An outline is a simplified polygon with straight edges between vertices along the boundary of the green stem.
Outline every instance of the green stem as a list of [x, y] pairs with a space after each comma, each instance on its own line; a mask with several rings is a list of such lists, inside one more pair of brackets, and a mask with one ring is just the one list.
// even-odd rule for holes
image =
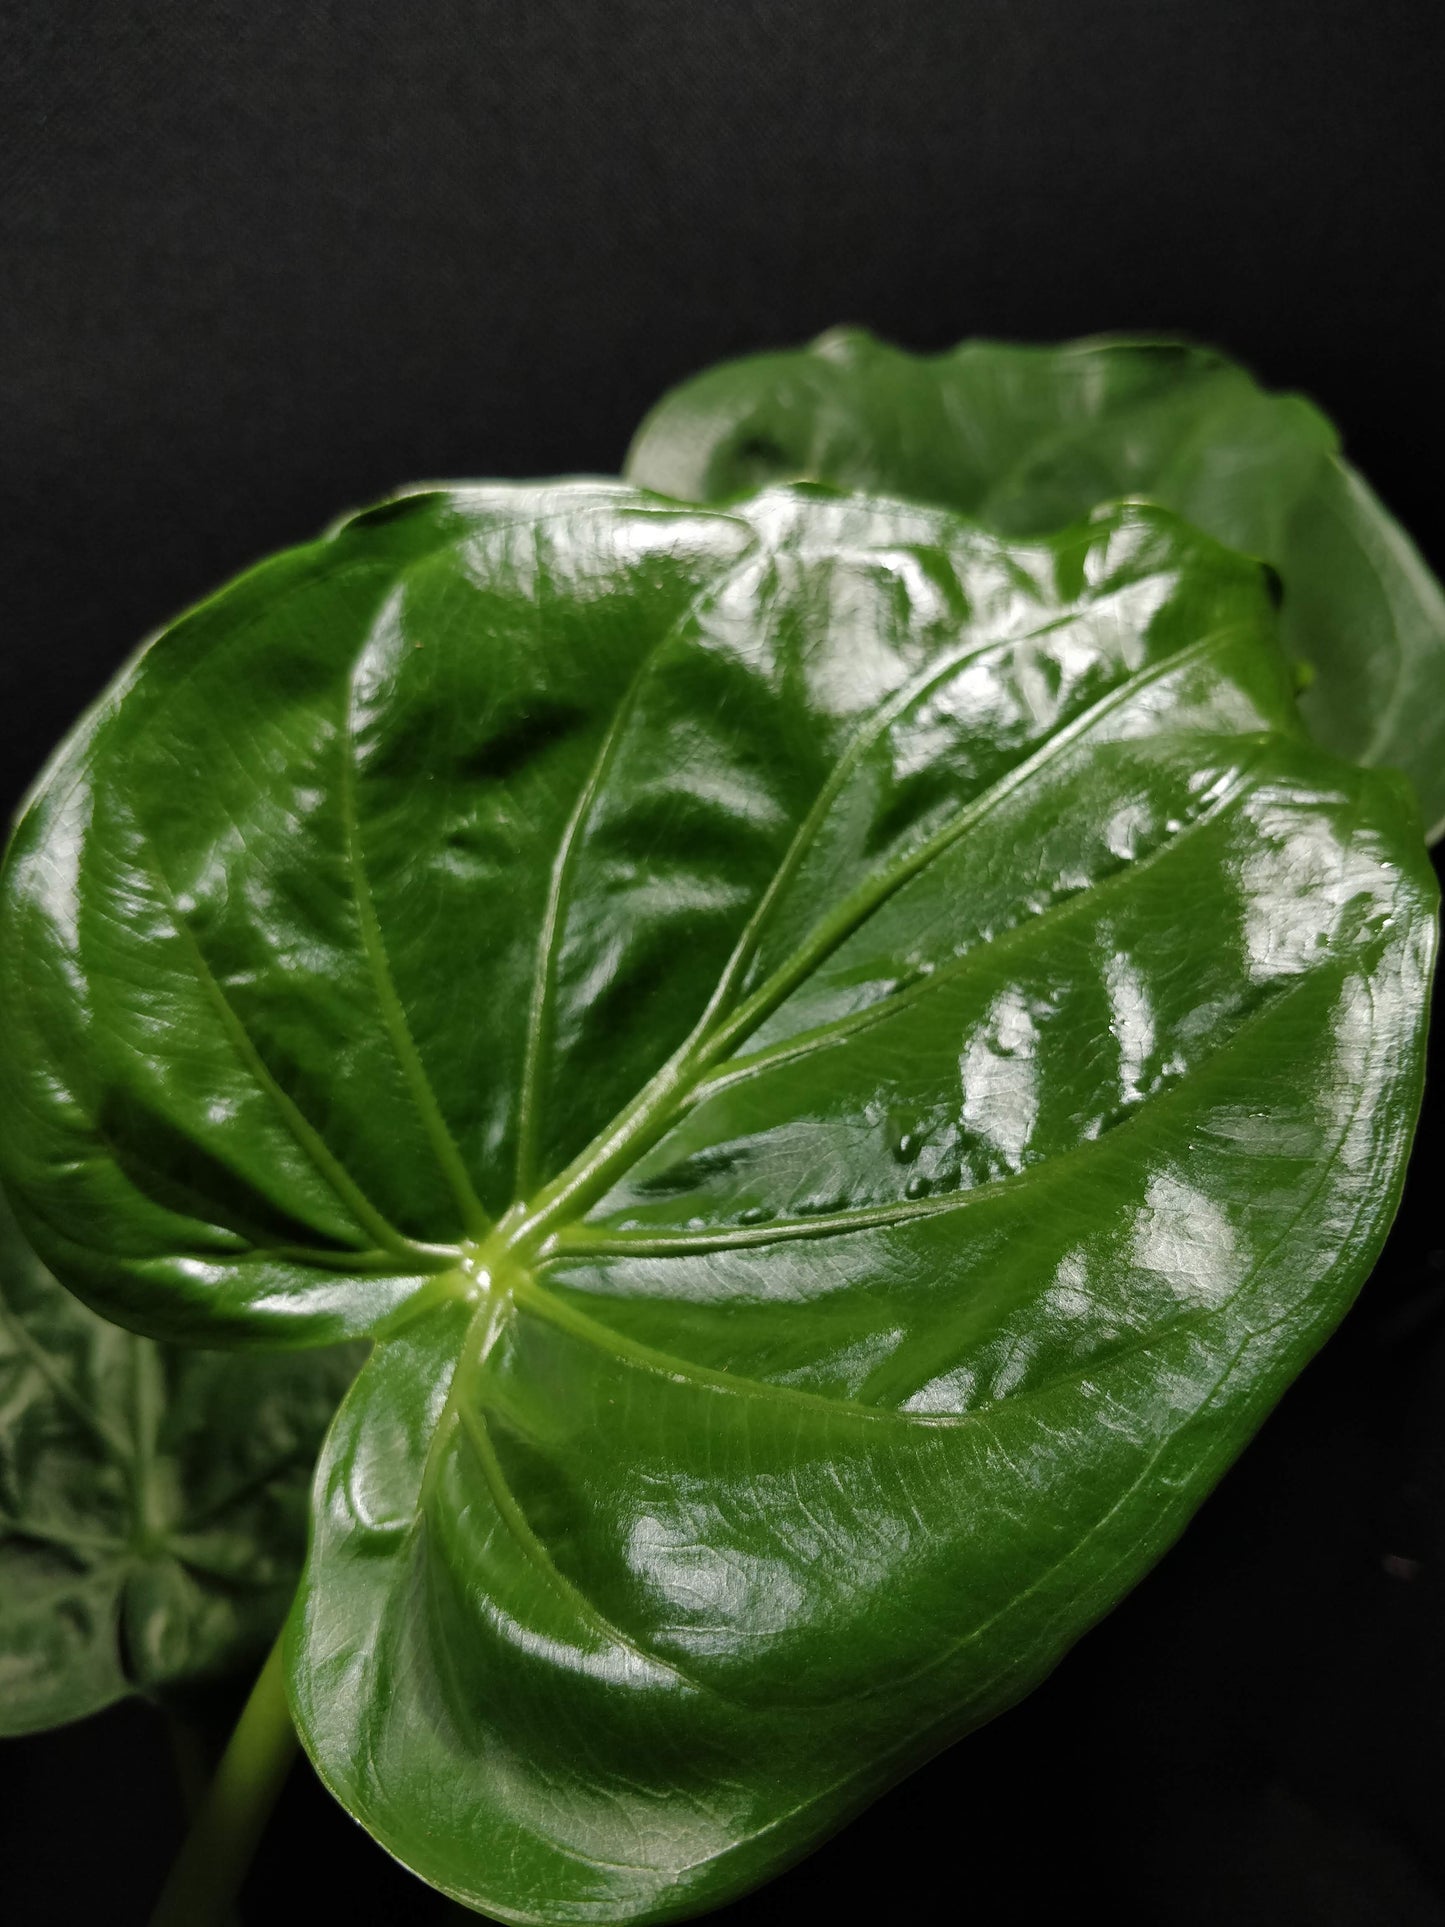
[[[215, 1766], [214, 1754], [200, 1728], [171, 1709], [166, 1709], [163, 1714], [169, 1738], [187, 1829], [194, 1824], [204, 1804]], [[239, 1927], [239, 1917], [232, 1908], [224, 1917], [224, 1927]]]
[[278, 1638], [242, 1711], [201, 1808], [171, 1872], [152, 1919], [150, 1927], [223, 1927], [298, 1747], [285, 1694], [281, 1642]]

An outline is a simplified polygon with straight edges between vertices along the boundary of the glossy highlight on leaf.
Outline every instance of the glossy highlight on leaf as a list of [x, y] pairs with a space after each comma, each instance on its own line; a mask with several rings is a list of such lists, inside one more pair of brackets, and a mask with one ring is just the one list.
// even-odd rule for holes
[[275, 1360], [167, 1348], [108, 1325], [61, 1288], [26, 1245], [0, 1197], [0, 1735], [30, 1732], [82, 1717], [134, 1692], [159, 1693], [192, 1686], [256, 1661], [281, 1627], [305, 1547], [307, 1496], [317, 1445], [359, 1361], [354, 1348]]
[[856, 329], [835, 329], [802, 350], [755, 355], [709, 369], [665, 396], [638, 430], [625, 470], [631, 480], [682, 500], [720, 502], [769, 482], [801, 478], [949, 506], [1005, 534], [1029, 534], [1067, 526], [1099, 504], [1137, 495], [1162, 503], [1226, 544], [1271, 562], [1283, 580], [1282, 633], [1287, 650], [1316, 671], [1301, 699], [1304, 718], [1317, 739], [1353, 761], [1405, 770], [1417, 788], [1431, 840], [1445, 832], [1445, 593], [1406, 534], [1342, 454], [1333, 424], [1302, 396], [1266, 392], [1229, 357], [1185, 342], [1125, 336], [1082, 340], [1053, 349], [973, 340], [943, 354], [915, 357]]
[[506, 1921], [665, 1921], [721, 1903], [805, 1851], [894, 1779], [1027, 1691], [1160, 1554], [1351, 1300], [1392, 1218], [1418, 1104], [1436, 892], [1405, 783], [1336, 761], [1301, 732], [1265, 572], [1159, 509], [1123, 506], [1047, 538], [1007, 541], [932, 509], [786, 487], [710, 512], [611, 484], [476, 485], [403, 497], [247, 574], [152, 643], [56, 760], [15, 835], [0, 902], [0, 1164], [48, 1258], [99, 1306], [155, 1333], [276, 1345], [370, 1332], [377, 1342], [327, 1437], [288, 1662], [297, 1727], [323, 1781], [393, 1854], [451, 1895]]

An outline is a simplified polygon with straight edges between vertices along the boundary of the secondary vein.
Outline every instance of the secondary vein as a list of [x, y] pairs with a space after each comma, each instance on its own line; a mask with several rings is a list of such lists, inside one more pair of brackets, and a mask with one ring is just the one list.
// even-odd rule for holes
[[959, 810], [933, 835], [865, 880], [830, 914], [816, 924], [811, 935], [736, 1011], [705, 1038], [699, 1053], [709, 1063], [717, 1061], [753, 1031], [843, 943], [886, 902], [1045, 767], [1141, 691], [1199, 660], [1238, 632], [1226, 626], [1158, 663], [1129, 677], [1057, 731]]
[[498, 1458], [484, 1414], [465, 1400], [456, 1406], [460, 1425], [481, 1468], [498, 1515], [528, 1562], [560, 1593], [586, 1621], [610, 1643], [621, 1646], [646, 1666], [661, 1669], [690, 1688], [696, 1684], [672, 1664], [643, 1648], [601, 1610], [559, 1569], [546, 1545], [537, 1536], [513, 1492]]
[[220, 984], [179, 905], [146, 837], [143, 843], [152, 877], [166, 904], [173, 926], [191, 958], [199, 985], [215, 1011], [229, 1042], [256, 1083], [271, 1101], [296, 1144], [340, 1202], [377, 1243], [400, 1254], [413, 1255], [415, 1244], [380, 1212], [331, 1151], [320, 1134], [269, 1070], [258, 1048]]
[[643, 654], [608, 723], [564, 829], [552, 865], [535, 960], [518, 1108], [515, 1196], [525, 1199], [533, 1187], [541, 1144], [542, 1085], [551, 1032], [555, 995], [557, 954], [565, 907], [581, 832], [610, 771], [619, 744], [650, 673], [660, 654], [698, 610], [724, 593], [737, 574], [756, 562], [756, 544], [752, 543], [722, 574], [701, 586]]
[[78, 1416], [99, 1441], [122, 1462], [129, 1463], [133, 1455], [132, 1442], [79, 1394], [42, 1346], [32, 1336], [19, 1316], [0, 1298], [0, 1322], [56, 1396]]
[[531, 1201], [516, 1237], [533, 1249], [559, 1222], [578, 1215], [674, 1123], [706, 1072], [752, 1032], [881, 906], [1052, 761], [1145, 689], [1201, 659], [1238, 631], [1226, 626], [1115, 686], [981, 792], [936, 832], [855, 889], [731, 1015], [724, 1017], [710, 1005], [690, 1035], [592, 1144]]
[[982, 967], [986, 968], [1021, 944], [1036, 940], [1041, 927], [1069, 919], [1096, 907], [1099, 899], [1125, 888], [1175, 854], [1185, 841], [1215, 822], [1241, 798], [1257, 756], [1236, 767], [1206, 810], [1141, 859], [1125, 860], [1107, 876], [1054, 901], [1000, 933], [977, 944], [893, 994], [748, 1055], [729, 1060], [722, 1069], [695, 1082], [687, 1100], [687, 1108], [694, 1108], [723, 1090], [875, 1027], [934, 994], [938, 989]]
[[578, 1221], [556, 1228], [540, 1248], [539, 1262], [546, 1265], [574, 1257], [619, 1255], [668, 1256], [764, 1247], [783, 1242], [825, 1238], [960, 1212], [1025, 1187], [1050, 1181], [1115, 1144], [1147, 1119], [1157, 1123], [1159, 1109], [1196, 1092], [1198, 1076], [1230, 1054], [1256, 1027], [1277, 1014], [1281, 1006], [1306, 985], [1318, 981], [1319, 972], [1301, 973], [1242, 1018], [1215, 1049], [1193, 1067], [1193, 1081], [1182, 1079], [1141, 1099], [1123, 1119], [1098, 1135], [1001, 1178], [962, 1191], [928, 1198], [862, 1206], [795, 1219], [773, 1219], [756, 1226], [733, 1225], [716, 1229], [653, 1231], [645, 1227], [608, 1228]]
[[347, 675], [341, 737], [340, 803], [348, 865], [364, 955], [387, 1035], [436, 1160], [456, 1202], [467, 1235], [482, 1238], [491, 1228], [492, 1220], [479, 1199], [459, 1147], [445, 1119], [395, 985], [375, 905], [361, 841], [356, 781], [354, 709], [357, 662], [353, 663]]

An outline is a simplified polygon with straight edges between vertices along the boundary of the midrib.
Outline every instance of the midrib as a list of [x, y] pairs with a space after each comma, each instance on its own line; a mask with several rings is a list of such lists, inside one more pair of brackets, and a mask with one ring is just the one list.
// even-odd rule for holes
[[[581, 1215], [674, 1124], [707, 1073], [753, 1034], [819, 967], [885, 903], [1056, 758], [1144, 690], [1208, 655], [1238, 632], [1233, 625], [1216, 631], [1128, 678], [1090, 706], [953, 815], [937, 832], [878, 870], [816, 924], [805, 942], [732, 1010], [715, 996], [691, 1033], [648, 1083], [559, 1175], [527, 1201], [516, 1202], [495, 1228], [503, 1251], [528, 1266], [548, 1236]], [[757, 931], [751, 923], [738, 946], [755, 948]], [[739, 974], [731, 961], [723, 974], [722, 983], [735, 985]]]

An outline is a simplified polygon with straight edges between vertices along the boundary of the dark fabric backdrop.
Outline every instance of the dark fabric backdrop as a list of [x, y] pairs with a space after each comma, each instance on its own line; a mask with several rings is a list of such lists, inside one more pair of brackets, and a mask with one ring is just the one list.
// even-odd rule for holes
[[[1445, 17], [1427, 0], [904, 0], [346, 0], [0, 0], [0, 800], [11, 805], [55, 738], [145, 631], [243, 564], [398, 483], [439, 476], [615, 470], [637, 417], [663, 387], [708, 360], [855, 320], [921, 348], [977, 333], [1041, 340], [1118, 327], [1182, 329], [1235, 350], [1272, 383], [1306, 388], [1341, 420], [1350, 450], [1445, 569], [1441, 498]], [[740, 1925], [796, 1918], [1054, 1920], [1065, 1906], [1148, 1927], [1445, 1925], [1445, 1239], [1433, 1210], [1445, 1132], [1436, 1095], [1400, 1229], [1358, 1310], [1164, 1565], [1029, 1703], [915, 1777], [814, 1860], [725, 1917]], [[177, 1837], [169, 1763], [155, 1722], [135, 1706], [0, 1751], [0, 1910], [11, 1923], [138, 1920]], [[247, 1898], [253, 1920], [344, 1919], [354, 1927], [443, 1916], [297, 1772]]]

